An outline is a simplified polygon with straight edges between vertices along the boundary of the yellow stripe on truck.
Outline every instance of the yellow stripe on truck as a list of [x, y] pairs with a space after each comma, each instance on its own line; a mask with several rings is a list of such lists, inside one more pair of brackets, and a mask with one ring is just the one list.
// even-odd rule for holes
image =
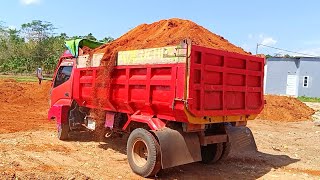
[[246, 121], [250, 120], [254, 120], [257, 116], [255, 113], [255, 115], [251, 115], [247, 116], [248, 115], [230, 116], [211, 116], [197, 117], [191, 114], [185, 107], [184, 110], [185, 113], [189, 122], [189, 123], [196, 124], [210, 124], [214, 123], [231, 122]]

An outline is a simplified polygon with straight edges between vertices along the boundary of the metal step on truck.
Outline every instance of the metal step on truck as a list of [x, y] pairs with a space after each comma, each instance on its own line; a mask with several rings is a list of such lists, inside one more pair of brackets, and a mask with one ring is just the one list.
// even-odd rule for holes
[[[135, 173], [143, 177], [154, 176], [162, 169], [199, 161], [206, 163], [216, 162], [227, 157], [234, 143], [243, 144], [241, 137], [243, 133], [233, 133], [246, 126], [248, 120], [253, 120], [262, 111], [264, 104], [263, 89], [264, 67], [265, 59], [257, 56], [240, 54], [193, 45], [189, 40], [185, 40], [178, 45], [166, 47], [125, 51], [118, 52], [111, 76], [112, 81], [104, 80], [110, 85], [105, 85], [99, 76], [105, 69], [100, 64], [104, 54], [83, 55], [77, 57], [68, 50], [60, 58], [53, 80], [51, 92], [50, 109], [47, 118], [56, 120], [58, 129], [58, 138], [62, 140], [68, 139], [70, 131], [75, 131], [81, 126], [94, 132], [100, 121], [106, 133], [128, 133], [129, 137], [127, 141], [127, 156], [129, 165]], [[92, 116], [98, 110], [100, 116]]]

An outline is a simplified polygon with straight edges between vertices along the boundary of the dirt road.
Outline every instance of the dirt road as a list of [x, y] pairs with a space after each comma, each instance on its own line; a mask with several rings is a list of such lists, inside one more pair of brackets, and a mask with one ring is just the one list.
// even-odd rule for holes
[[[46, 116], [48, 107], [47, 94], [49, 90], [49, 83], [40, 86], [35, 83], [19, 83], [9, 80], [0, 80], [0, 115], [0, 179], [118, 179], [143, 179], [132, 172], [127, 162], [125, 149], [126, 137], [121, 138], [109, 139], [105, 142], [95, 142], [91, 136], [85, 133], [79, 134], [72, 134], [72, 140], [67, 142], [59, 141], [56, 137], [55, 123], [47, 121]], [[310, 121], [290, 122], [281, 122], [262, 120], [249, 121], [249, 126], [253, 132], [259, 149], [259, 153], [231, 155], [226, 161], [211, 165], [204, 165], [200, 163], [195, 163], [165, 170], [159, 174], [159, 179], [253, 179], [320, 179], [320, 156], [318, 155], [320, 147], [320, 128]]]

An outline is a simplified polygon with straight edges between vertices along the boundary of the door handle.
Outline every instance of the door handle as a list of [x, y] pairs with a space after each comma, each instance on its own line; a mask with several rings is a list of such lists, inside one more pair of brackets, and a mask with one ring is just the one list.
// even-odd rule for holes
[[67, 91], [65, 94], [66, 97], [69, 97], [69, 93]]

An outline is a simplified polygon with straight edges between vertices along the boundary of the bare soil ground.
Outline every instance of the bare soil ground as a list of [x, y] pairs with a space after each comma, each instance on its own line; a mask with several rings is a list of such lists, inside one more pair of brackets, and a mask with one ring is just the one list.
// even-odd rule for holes
[[[88, 133], [72, 134], [72, 139], [66, 142], [60, 141], [56, 138], [55, 122], [49, 122], [46, 118], [48, 106], [47, 94], [49, 82], [40, 86], [35, 83], [17, 82], [10, 80], [0, 80], [0, 125], [0, 179], [143, 179], [131, 172], [126, 157], [126, 137], [109, 139], [105, 142], [96, 142]], [[164, 170], [158, 175], [158, 179], [320, 179], [320, 158], [319, 154], [320, 146], [320, 126], [315, 126], [313, 121], [284, 122], [280, 121], [254, 120], [248, 124], [255, 137], [259, 152], [248, 154], [244, 153], [233, 154], [226, 160], [217, 164], [207, 165], [195, 163]], [[11, 89], [13, 93], [9, 93], [7, 89]]]

